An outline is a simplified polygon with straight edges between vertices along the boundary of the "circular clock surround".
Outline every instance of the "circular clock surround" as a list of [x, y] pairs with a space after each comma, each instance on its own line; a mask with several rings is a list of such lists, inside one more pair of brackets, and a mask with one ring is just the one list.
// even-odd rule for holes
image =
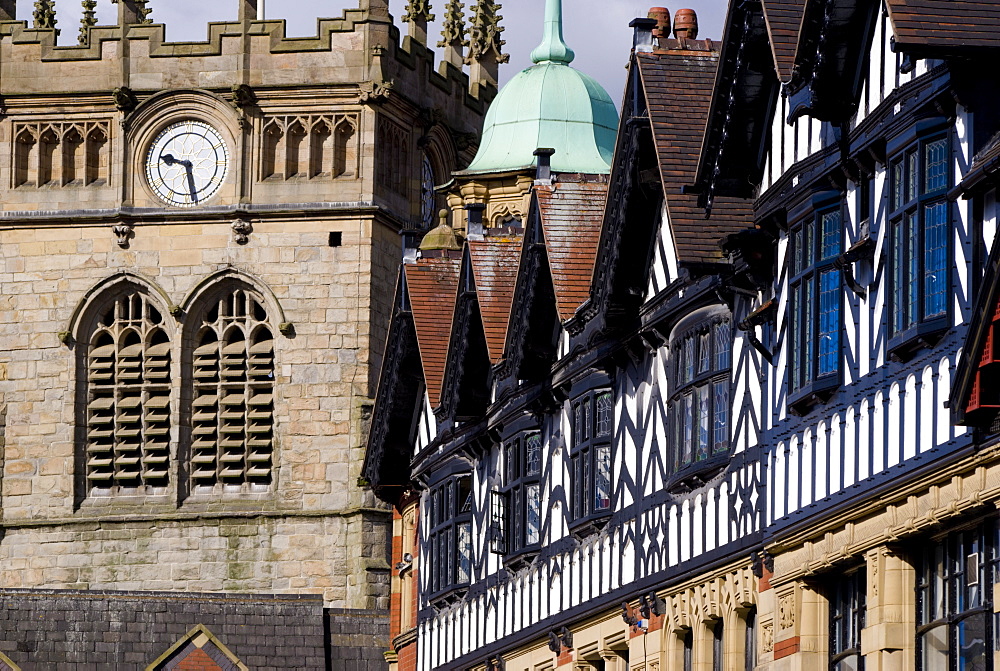
[[155, 195], [169, 206], [192, 207], [202, 204], [216, 195], [226, 179], [229, 168], [229, 149], [220, 132], [207, 123], [194, 120], [186, 120], [171, 124], [162, 130], [151, 144], [145, 160], [145, 169], [148, 185]]

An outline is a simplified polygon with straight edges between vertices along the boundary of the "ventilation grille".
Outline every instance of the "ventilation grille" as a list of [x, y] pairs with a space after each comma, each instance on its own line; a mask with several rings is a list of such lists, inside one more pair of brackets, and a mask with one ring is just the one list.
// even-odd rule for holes
[[220, 299], [206, 315], [193, 358], [193, 377], [191, 473], [192, 484], [196, 491], [265, 491], [269, 486], [272, 478], [274, 346], [272, 335], [265, 323], [266, 313], [259, 298], [248, 290], [238, 289]]
[[132, 292], [119, 297], [103, 314], [94, 332], [86, 362], [87, 410], [85, 459], [87, 479], [91, 494], [102, 495], [117, 493], [164, 493], [169, 481], [170, 393], [171, 349], [169, 339], [163, 328], [161, 315], [142, 293]]

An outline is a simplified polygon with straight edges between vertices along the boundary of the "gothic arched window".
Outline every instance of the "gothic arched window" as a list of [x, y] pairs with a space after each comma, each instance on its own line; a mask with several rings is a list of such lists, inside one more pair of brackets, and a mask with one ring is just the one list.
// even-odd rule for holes
[[83, 460], [88, 494], [94, 495], [166, 493], [169, 480], [170, 434], [171, 346], [162, 313], [138, 286], [127, 285], [116, 297], [99, 311], [89, 331], [85, 352], [81, 352], [82, 370], [81, 380], [85, 387], [85, 418], [83, 430]]
[[259, 294], [245, 285], [239, 284], [211, 296], [195, 316], [194, 349], [191, 364], [191, 394], [190, 480], [193, 492], [267, 492], [272, 481], [274, 366], [274, 344], [263, 301]]
[[425, 229], [429, 229], [434, 227], [435, 217], [437, 213], [436, 209], [435, 178], [433, 167], [430, 159], [425, 153], [422, 158], [421, 173], [421, 222]]

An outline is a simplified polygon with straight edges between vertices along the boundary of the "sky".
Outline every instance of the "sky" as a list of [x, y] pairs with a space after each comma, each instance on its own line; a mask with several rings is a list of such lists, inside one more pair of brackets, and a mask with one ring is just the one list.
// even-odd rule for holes
[[[632, 32], [628, 25], [633, 18], [646, 15], [651, 4], [670, 5], [662, 0], [564, 0], [565, 39], [578, 55], [573, 66], [597, 79], [617, 103], [623, 95], [626, 66], [631, 46]], [[149, 0], [153, 20], [167, 24], [166, 35], [168, 41], [200, 41], [206, 39], [208, 21], [235, 20], [238, 0]], [[501, 67], [501, 84], [530, 64], [530, 52], [541, 41], [543, 0], [507, 0], [502, 3], [505, 51], [511, 55], [510, 63]], [[350, 0], [262, 0], [266, 19], [286, 18], [288, 36], [309, 36], [317, 34], [317, 16], [340, 16], [345, 8], [358, 6]], [[701, 37], [720, 39], [727, 0], [684, 0], [684, 4], [669, 7], [672, 13], [684, 6], [698, 11]], [[56, 0], [58, 26], [62, 31], [59, 44], [75, 44], [82, 11], [79, 0]], [[110, 0], [98, 0], [98, 20], [100, 24], [114, 24], [118, 12]], [[439, 19], [430, 29], [435, 47], [446, 0], [431, 0], [432, 10]], [[17, 0], [18, 16], [30, 22], [34, 0]], [[399, 20], [406, 0], [390, 0], [390, 10], [405, 35], [405, 26]], [[464, 0], [468, 9], [474, 0]]]

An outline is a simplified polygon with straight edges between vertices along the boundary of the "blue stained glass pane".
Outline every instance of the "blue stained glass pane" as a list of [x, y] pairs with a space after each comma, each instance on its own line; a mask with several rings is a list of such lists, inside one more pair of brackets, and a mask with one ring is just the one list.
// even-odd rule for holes
[[471, 527], [471, 523], [458, 524], [458, 538], [457, 547], [458, 555], [456, 583], [461, 584], [468, 583], [471, 578], [472, 556]]
[[818, 351], [818, 359], [817, 376], [821, 377], [836, 373], [838, 369], [839, 351], [840, 309], [840, 273], [835, 270], [829, 270], [822, 273], [820, 277]]
[[539, 474], [541, 465], [541, 437], [539, 433], [533, 433], [528, 436], [526, 440], [526, 475], [531, 476]]
[[728, 431], [729, 403], [729, 391], [728, 382], [722, 381], [714, 383], [714, 453], [719, 453], [728, 449], [729, 436]]
[[791, 250], [789, 255], [791, 268], [790, 275], [794, 276], [798, 274], [802, 268], [802, 254], [801, 235], [798, 230], [794, 230], [791, 234], [790, 244]]
[[709, 425], [710, 401], [709, 386], [705, 385], [698, 388], [697, 393], [697, 408], [696, 412], [697, 420], [697, 454], [696, 459], [700, 461], [708, 458], [709, 454]]
[[837, 210], [825, 213], [821, 217], [821, 260], [826, 260], [838, 256], [841, 252], [841, 212]]
[[958, 671], [987, 671], [987, 657], [988, 639], [986, 627], [986, 613], [980, 613], [961, 620], [958, 626]]
[[540, 511], [541, 507], [540, 492], [540, 486], [537, 484], [531, 484], [526, 486], [525, 492], [526, 498], [525, 545], [532, 545], [539, 542], [540, 526]]
[[892, 174], [892, 190], [893, 210], [899, 209], [903, 204], [903, 191], [904, 175], [902, 162], [897, 160], [893, 163], [891, 168]]
[[794, 390], [800, 386], [800, 371], [801, 359], [799, 355], [799, 322], [801, 318], [800, 301], [801, 286], [795, 286], [790, 290], [789, 311], [788, 355], [790, 360], [790, 387]]
[[816, 292], [816, 279], [813, 275], [803, 283], [804, 296], [802, 302], [802, 328], [801, 335], [804, 344], [802, 368], [804, 384], [814, 380], [815, 334], [814, 309]]
[[692, 394], [687, 394], [683, 400], [683, 422], [682, 445], [680, 464], [685, 465], [692, 462], [692, 457], [694, 398]]
[[711, 363], [711, 332], [704, 332], [699, 338], [699, 354], [698, 373], [701, 374], [706, 372], [710, 369]]
[[728, 369], [731, 364], [731, 339], [730, 326], [728, 322], [723, 322], [716, 325], [715, 330], [716, 366], [717, 371]]
[[931, 317], [945, 314], [947, 307], [947, 290], [948, 266], [947, 261], [948, 207], [946, 203], [933, 203], [925, 206], [924, 215], [925, 221], [924, 294], [924, 317]]
[[597, 445], [595, 449], [594, 457], [595, 463], [594, 468], [595, 472], [594, 495], [594, 512], [608, 510], [611, 505], [611, 479], [610, 475], [611, 463], [610, 445]]
[[814, 222], [809, 221], [803, 227], [801, 244], [803, 249], [802, 262], [800, 268], [800, 272], [813, 265], [815, 256], [814, 229]]
[[925, 177], [924, 192], [929, 193], [943, 189], [948, 186], [947, 140], [943, 138], [925, 145]]
[[908, 202], [916, 198], [918, 190], [917, 183], [919, 178], [917, 153], [914, 151], [907, 154], [906, 158], [907, 162], [907, 168], [906, 173], [907, 185], [906, 194]]
[[897, 221], [892, 223], [892, 248], [891, 246], [893, 274], [892, 299], [892, 307], [893, 311], [890, 322], [892, 332], [898, 332], [905, 329], [905, 291], [906, 287], [905, 278], [905, 251], [902, 221]]
[[920, 283], [919, 264], [920, 259], [919, 236], [915, 213], [907, 215], [907, 255], [908, 259], [906, 275], [907, 294], [906, 323], [907, 327], [914, 325], [919, 320], [919, 287]]

